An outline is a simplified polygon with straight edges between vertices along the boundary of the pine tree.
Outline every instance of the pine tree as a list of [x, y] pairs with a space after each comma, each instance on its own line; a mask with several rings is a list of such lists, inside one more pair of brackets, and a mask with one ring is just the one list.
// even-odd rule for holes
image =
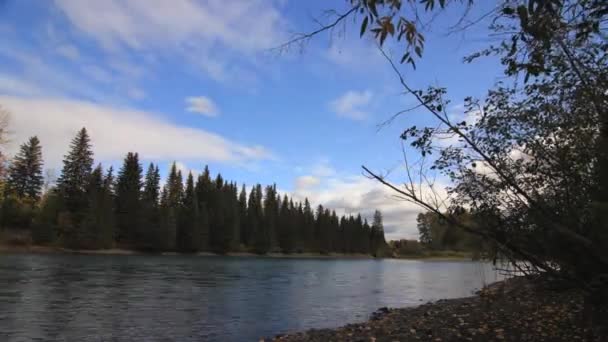
[[237, 249], [238, 245], [240, 232], [238, 201], [237, 194], [238, 192], [236, 184], [231, 183], [225, 185], [222, 192], [224, 213], [224, 225], [223, 238], [221, 243], [222, 245], [222, 251], [226, 252]]
[[248, 237], [249, 237], [247, 217], [247, 198], [246, 187], [243, 183], [238, 199], [239, 226], [240, 232], [239, 231], [240, 243], [242, 246], [246, 246], [249, 244]]
[[384, 235], [383, 220], [381, 212], [377, 209], [374, 213], [372, 225], [371, 229], [370, 246], [370, 251], [374, 256], [378, 256], [382, 251], [382, 250], [386, 245], [386, 243]]
[[303, 211], [303, 218], [302, 227], [304, 236], [305, 246], [305, 250], [312, 252], [317, 250], [317, 247], [315, 239], [315, 220], [313, 212], [308, 198], [305, 198], [304, 206]]
[[265, 190], [264, 203], [263, 201], [264, 217], [263, 221], [264, 227], [264, 235], [260, 236], [260, 246], [263, 246], [264, 252], [270, 251], [277, 245], [276, 240], [276, 235], [278, 219], [279, 209], [276, 189], [276, 185], [271, 186], [267, 186]]
[[181, 171], [177, 170], [176, 163], [173, 163], [170, 172], [169, 176], [167, 180], [167, 186], [168, 204], [174, 208], [178, 208], [181, 204], [183, 200], [184, 193], [183, 184], [183, 179]]
[[13, 159], [8, 169], [8, 177], [6, 185], [8, 193], [14, 195], [20, 199], [27, 199], [33, 203], [39, 200], [42, 188], [44, 182], [42, 172], [43, 161], [42, 158], [42, 151], [39, 140], [35, 135], [25, 143], [20, 146], [20, 150]]
[[87, 191], [88, 203], [87, 210], [79, 231], [78, 241], [71, 241], [79, 248], [91, 249], [110, 248], [113, 241], [113, 225], [112, 200], [107, 188], [104, 185], [104, 179], [101, 165], [99, 165], [93, 171], [89, 179], [89, 183]]
[[65, 204], [66, 208], [72, 217], [69, 221], [73, 219], [77, 221], [82, 214], [87, 204], [86, 192], [93, 166], [93, 154], [89, 136], [86, 128], [82, 128], [70, 144], [70, 150], [63, 160], [63, 166], [61, 174], [57, 182], [57, 189]]
[[139, 162], [139, 158], [137, 153], [129, 152], [124, 160], [123, 165], [118, 174], [116, 189], [116, 201], [117, 239], [119, 242], [126, 243], [135, 246], [143, 234], [140, 232], [141, 226], [141, 200], [142, 178], [142, 168]]
[[152, 163], [150, 163], [145, 176], [144, 185], [144, 189], [142, 195], [142, 199], [154, 204], [158, 205], [160, 197], [160, 182], [161, 178], [158, 166], [156, 166]]
[[279, 247], [283, 253], [289, 253], [293, 252], [295, 245], [294, 241], [295, 237], [293, 233], [294, 223], [293, 225], [292, 212], [293, 202], [291, 202], [291, 206], [288, 198], [285, 194], [280, 206], [278, 224], [277, 226]]
[[210, 232], [209, 205], [212, 187], [208, 166], [205, 166], [203, 173], [198, 176], [195, 186], [195, 192], [197, 196], [199, 209], [200, 221], [200, 238], [201, 250], [206, 250], [210, 249]]
[[83, 234], [79, 231], [81, 227], [81, 222], [86, 214], [89, 203], [87, 193], [89, 182], [93, 167], [93, 154], [89, 136], [86, 128], [82, 128], [71, 142], [69, 152], [64, 158], [62, 171], [57, 183], [57, 192], [61, 200], [62, 207], [57, 218], [58, 236], [63, 244], [68, 246], [77, 247]]
[[262, 212], [261, 203], [259, 200], [258, 191], [260, 191], [260, 184], [252, 187], [251, 192], [250, 190], [247, 206], [247, 216], [245, 224], [245, 235], [243, 238], [247, 247], [252, 249], [255, 244], [256, 240], [256, 235], [261, 225]]
[[34, 244], [48, 244], [54, 242], [58, 233], [57, 219], [62, 207], [61, 198], [55, 189], [50, 189], [43, 195], [40, 206], [40, 209], [35, 217], [33, 222], [32, 237]]
[[[162, 190], [160, 204], [160, 228], [162, 240], [158, 241], [162, 243], [160, 250], [173, 251], [176, 247], [177, 221], [176, 209], [171, 202], [169, 186], [168, 183]], [[175, 177], [177, 177], [177, 173], [175, 173]]]
[[161, 197], [161, 222], [163, 233], [166, 237], [166, 243], [167, 249], [172, 250], [176, 248], [178, 226], [180, 221], [179, 217], [184, 195], [182, 172], [177, 170], [176, 162], [174, 162], [171, 167], [169, 175]]
[[146, 250], [162, 250], [166, 239], [161, 228], [160, 207], [159, 201], [160, 199], [160, 175], [158, 166], [150, 163], [145, 176], [144, 187], [142, 195], [141, 208], [142, 216], [141, 225], [146, 232], [141, 238], [140, 248]]
[[193, 176], [191, 172], [187, 176], [183, 200], [180, 210], [179, 221], [177, 233], [177, 245], [178, 251], [185, 252], [193, 252], [197, 251], [198, 247], [197, 241], [193, 241], [194, 237], [200, 235], [195, 233], [198, 227], [199, 214], [198, 209], [198, 200], [195, 193]]

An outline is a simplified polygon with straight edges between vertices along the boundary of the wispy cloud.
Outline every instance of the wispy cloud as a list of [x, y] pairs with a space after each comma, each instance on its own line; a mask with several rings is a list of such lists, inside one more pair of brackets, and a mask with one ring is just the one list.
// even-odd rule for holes
[[56, 52], [60, 55], [73, 61], [78, 61], [80, 58], [80, 53], [78, 49], [78, 48], [71, 44], [62, 44], [56, 48]]
[[204, 96], [198, 96], [194, 97], [190, 97], [186, 98], [186, 105], [187, 103], [186, 111], [201, 114], [205, 116], [211, 117], [215, 117], [220, 114], [219, 110], [213, 100], [208, 97]]
[[0, 103], [12, 113], [12, 129], [15, 133], [10, 152], [14, 152], [18, 145], [30, 136], [38, 135], [43, 143], [46, 164], [57, 168], [66, 151], [70, 140], [78, 129], [85, 126], [91, 133], [96, 159], [103, 161], [120, 160], [128, 150], [139, 152], [142, 159], [163, 161], [186, 160], [201, 162], [221, 162], [236, 165], [273, 158], [271, 153], [266, 147], [240, 143], [214, 133], [199, 129], [178, 125], [167, 121], [152, 113], [126, 108], [119, 108], [82, 101], [54, 98], [24, 98], [13, 96], [0, 96]]
[[252, 56], [283, 41], [286, 24], [274, 1], [258, 0], [209, 1], [179, 0], [170, 1], [160, 0], [120, 0], [85, 2], [78, 0], [56, 0], [55, 4], [76, 29], [91, 37], [110, 53], [116, 53], [121, 51], [152, 52], [161, 54], [165, 51], [170, 51], [174, 55], [179, 55], [186, 61], [202, 71], [204, 75], [219, 81], [230, 81], [256, 68], [251, 64]]
[[330, 102], [330, 109], [335, 112], [336, 115], [355, 120], [363, 120], [369, 117], [368, 107], [372, 100], [373, 94], [370, 90], [362, 91], [354, 91], [350, 90], [336, 99]]
[[[345, 174], [335, 170], [326, 162], [324, 167], [331, 168], [332, 173], [325, 176], [313, 173], [297, 177], [294, 181], [294, 186], [291, 194], [300, 201], [307, 197], [312, 203], [320, 204], [333, 209], [340, 214], [356, 214], [361, 213], [363, 217], [371, 220], [374, 210], [378, 209], [382, 212], [384, 219], [385, 233], [388, 239], [399, 239], [403, 238], [418, 239], [418, 234], [416, 218], [419, 213], [424, 212], [422, 208], [412, 203], [395, 198], [394, 192], [376, 181], [367, 178], [361, 175]], [[447, 198], [443, 184], [436, 184], [434, 188], [438, 198]], [[424, 199], [434, 195], [430, 187], [422, 187], [420, 194]]]

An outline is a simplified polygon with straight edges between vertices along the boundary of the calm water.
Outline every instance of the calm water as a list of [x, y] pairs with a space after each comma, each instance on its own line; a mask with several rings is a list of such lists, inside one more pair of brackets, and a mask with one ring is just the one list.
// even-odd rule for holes
[[0, 255], [0, 341], [52, 341], [256, 341], [262, 337], [290, 331], [321, 327], [333, 327], [367, 319], [370, 313], [383, 306], [396, 307], [415, 305], [433, 299], [467, 296], [484, 283], [498, 280], [490, 266], [471, 262], [427, 262], [396, 260], [364, 260], [284, 259], [235, 257], [141, 256], [99, 256], [25, 255]]

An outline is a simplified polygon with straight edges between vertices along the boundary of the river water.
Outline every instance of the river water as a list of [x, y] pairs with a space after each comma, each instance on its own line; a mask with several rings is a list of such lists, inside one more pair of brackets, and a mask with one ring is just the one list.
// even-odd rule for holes
[[452, 262], [356, 259], [307, 259], [249, 257], [156, 256], [28, 254], [0, 255], [0, 341], [256, 341], [263, 337], [310, 328], [333, 327], [365, 320], [379, 307], [399, 307], [417, 305], [435, 299], [468, 296], [485, 283], [496, 281], [500, 278], [489, 265], [473, 262]]

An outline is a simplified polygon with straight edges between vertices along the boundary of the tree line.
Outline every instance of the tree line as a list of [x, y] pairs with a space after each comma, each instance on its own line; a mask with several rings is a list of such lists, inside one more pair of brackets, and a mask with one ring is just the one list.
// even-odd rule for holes
[[267, 186], [255, 185], [247, 192], [245, 184], [239, 189], [236, 183], [224, 180], [220, 173], [212, 177], [207, 166], [197, 178], [190, 172], [185, 178], [174, 162], [162, 187], [159, 166], [151, 163], [144, 172], [137, 153], [128, 152], [119, 171], [115, 174], [112, 166], [105, 171], [100, 164], [95, 167], [90, 138], [86, 128], [82, 128], [71, 142], [69, 150], [63, 161], [63, 167], [55, 186], [44, 190], [42, 149], [38, 137], [33, 137], [23, 144], [9, 165], [4, 181], [0, 221], [3, 227], [16, 227], [31, 230], [33, 243], [57, 245], [73, 249], [104, 249], [116, 247], [156, 252], [171, 251], [190, 253], [205, 251], [220, 253], [244, 251], [262, 254], [270, 252], [299, 253], [357, 253], [379, 255], [386, 247], [381, 213], [376, 211], [371, 225], [359, 215], [339, 217], [336, 212], [319, 204], [314, 210], [307, 198], [300, 203], [285, 195], [281, 196], [274, 185]]
[[[477, 235], [471, 233], [464, 229], [459, 225], [453, 222], [457, 222], [462, 225], [473, 226], [483, 226], [483, 222], [473, 213], [462, 208], [456, 213], [445, 212], [447, 213], [438, 214], [432, 211], [428, 211], [418, 214], [417, 219], [418, 239], [401, 239], [388, 242], [392, 256], [399, 257], [454, 256], [464, 256], [476, 259], [482, 258], [491, 259], [497, 258], [497, 248], [492, 243], [485, 241]], [[446, 220], [445, 217], [449, 217], [453, 220]]]

